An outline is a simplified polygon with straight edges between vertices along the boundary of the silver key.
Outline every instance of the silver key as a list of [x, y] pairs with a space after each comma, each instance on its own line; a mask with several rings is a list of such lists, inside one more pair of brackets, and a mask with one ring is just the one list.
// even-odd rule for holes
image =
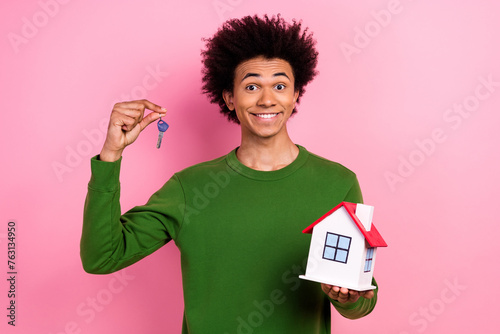
[[162, 140], [164, 133], [165, 132], [160, 131], [159, 133], [156, 147], [159, 149], [161, 145]]
[[162, 140], [164, 133], [169, 127], [169, 125], [160, 118], [160, 119], [157, 124], [157, 125], [159, 132], [157, 143], [156, 147], [159, 149], [161, 145]]

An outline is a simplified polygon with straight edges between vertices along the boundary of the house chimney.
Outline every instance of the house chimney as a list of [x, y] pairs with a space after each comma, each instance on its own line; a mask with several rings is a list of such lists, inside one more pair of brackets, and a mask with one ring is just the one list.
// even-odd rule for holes
[[372, 206], [362, 204], [358, 203], [356, 206], [356, 210], [355, 213], [358, 218], [363, 225], [366, 231], [370, 231], [372, 222], [374, 207]]

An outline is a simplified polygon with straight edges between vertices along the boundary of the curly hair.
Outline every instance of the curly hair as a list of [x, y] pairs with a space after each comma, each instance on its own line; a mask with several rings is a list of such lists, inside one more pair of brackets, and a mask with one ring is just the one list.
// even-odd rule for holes
[[[295, 79], [294, 89], [299, 92], [297, 103], [304, 92], [304, 87], [319, 73], [315, 70], [317, 63], [318, 53], [315, 48], [316, 42], [307, 28], [301, 32], [301, 23], [294, 20], [292, 24], [287, 23], [279, 14], [275, 17], [270, 18], [266, 15], [261, 19], [257, 15], [244, 17], [240, 19], [232, 19], [225, 22], [212, 38], [203, 39], [206, 43], [206, 49], [201, 52], [204, 67], [202, 71], [203, 93], [207, 94], [211, 103], [217, 103], [221, 108], [220, 112], [226, 116], [228, 120], [240, 124], [235, 112], [228, 109], [222, 95], [223, 91], [233, 91], [235, 70], [238, 65], [245, 61], [261, 56], [268, 59], [277, 58], [287, 61], [291, 65]], [[296, 112], [295, 107], [292, 114]]]

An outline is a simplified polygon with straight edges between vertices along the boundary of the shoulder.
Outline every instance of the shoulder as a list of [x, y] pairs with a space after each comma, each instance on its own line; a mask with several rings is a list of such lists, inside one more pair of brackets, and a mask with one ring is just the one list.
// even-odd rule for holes
[[307, 161], [304, 165], [302, 176], [307, 181], [314, 191], [318, 193], [320, 197], [329, 197], [328, 203], [334, 202], [349, 201], [358, 203], [362, 203], [362, 198], [358, 180], [356, 175], [352, 170], [337, 162], [327, 159], [322, 156], [309, 152]]
[[206, 161], [190, 166], [179, 171], [175, 173], [175, 176], [180, 179], [189, 179], [201, 177], [205, 176], [222, 171], [228, 169], [227, 158], [227, 154], [214, 159]]
[[316, 154], [312, 153], [308, 151], [308, 157], [307, 164], [314, 168], [319, 172], [324, 172], [330, 174], [335, 174], [339, 176], [350, 178], [355, 178], [356, 174], [351, 170], [343, 165], [337, 162], [328, 159]]

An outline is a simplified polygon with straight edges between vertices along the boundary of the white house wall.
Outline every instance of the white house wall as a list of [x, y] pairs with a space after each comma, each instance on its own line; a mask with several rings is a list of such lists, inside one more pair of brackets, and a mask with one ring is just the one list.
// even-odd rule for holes
[[[343, 206], [314, 227], [312, 236], [307, 268], [306, 269], [306, 276], [320, 279], [324, 278], [326, 283], [330, 282], [333, 284], [346, 286], [351, 282], [357, 283], [359, 280], [360, 266], [362, 273], [364, 268], [365, 242], [364, 237], [350, 217]], [[328, 260], [322, 258], [327, 232], [348, 236], [352, 238], [347, 262], [346, 264]]]

